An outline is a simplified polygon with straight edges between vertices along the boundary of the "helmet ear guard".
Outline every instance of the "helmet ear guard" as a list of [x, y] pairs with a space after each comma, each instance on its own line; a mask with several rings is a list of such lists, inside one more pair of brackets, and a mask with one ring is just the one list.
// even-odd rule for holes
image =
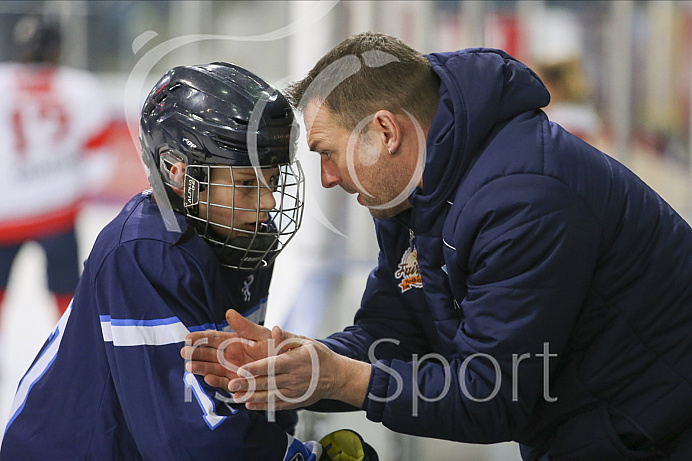
[[189, 174], [186, 156], [174, 151], [169, 146], [164, 146], [160, 149], [159, 160], [159, 172], [165, 185], [169, 187], [174, 193], [182, 196], [184, 210], [196, 215], [198, 211], [200, 185], [199, 180]]
[[184, 185], [184, 181], [185, 171], [180, 171], [178, 164], [182, 163], [187, 168], [187, 160], [183, 154], [176, 153], [167, 146], [163, 146], [160, 150], [159, 159], [159, 171], [165, 184], [179, 191]]

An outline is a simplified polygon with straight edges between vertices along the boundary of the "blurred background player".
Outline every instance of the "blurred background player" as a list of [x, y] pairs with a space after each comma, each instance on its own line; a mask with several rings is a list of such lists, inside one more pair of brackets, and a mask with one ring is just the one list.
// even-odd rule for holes
[[590, 92], [587, 78], [580, 58], [575, 56], [558, 59], [540, 61], [536, 66], [536, 71], [550, 93], [550, 103], [544, 109], [550, 119], [585, 141], [596, 146], [603, 143], [603, 129], [601, 119], [590, 99]]
[[274, 259], [296, 232], [302, 219], [304, 181], [300, 165], [294, 159], [294, 114], [285, 98], [260, 78], [244, 69], [224, 62], [201, 66], [177, 67], [166, 73], [151, 91], [143, 107], [140, 124], [142, 154], [153, 190], [136, 195], [97, 237], [72, 302], [19, 385], [0, 451], [0, 459], [161, 459], [314, 460], [321, 450], [319, 445], [300, 443], [287, 433], [295, 424], [295, 413], [277, 413], [276, 424], [263, 414], [232, 406], [231, 395], [212, 388], [185, 370], [185, 361], [178, 353], [189, 331], [227, 328], [224, 315], [230, 307], [256, 323], [263, 323]]
[[73, 296], [80, 272], [75, 222], [84, 199], [93, 192], [108, 164], [104, 146], [107, 115], [97, 79], [85, 71], [60, 66], [61, 35], [57, 27], [38, 17], [26, 16], [17, 21], [12, 38], [17, 62], [0, 63], [0, 136], [4, 142], [0, 157], [5, 173], [0, 184], [0, 193], [3, 199], [0, 203], [0, 306], [3, 300], [13, 263], [22, 246], [29, 241], [38, 241], [46, 255], [48, 288], [55, 298], [60, 313], [64, 312]]

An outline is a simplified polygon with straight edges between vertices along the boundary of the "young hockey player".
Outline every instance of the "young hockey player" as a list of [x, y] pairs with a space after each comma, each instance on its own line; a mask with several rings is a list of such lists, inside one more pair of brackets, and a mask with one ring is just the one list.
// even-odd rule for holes
[[229, 327], [223, 316], [230, 307], [259, 324], [263, 323], [274, 259], [299, 228], [302, 216], [304, 182], [300, 165], [294, 159], [294, 114], [282, 95], [253, 73], [232, 64], [215, 63], [207, 65], [175, 68], [165, 74], [145, 100], [140, 123], [142, 154], [153, 190], [136, 195], [101, 232], [88, 259], [73, 300], [20, 383], [3, 440], [0, 459], [53, 459], [130, 460], [141, 459], [310, 460], [318, 457], [322, 447], [311, 442], [303, 444], [287, 433], [296, 420], [277, 413], [277, 422], [270, 422], [265, 414], [234, 406], [230, 394], [212, 388], [186, 370], [179, 351], [188, 332]]

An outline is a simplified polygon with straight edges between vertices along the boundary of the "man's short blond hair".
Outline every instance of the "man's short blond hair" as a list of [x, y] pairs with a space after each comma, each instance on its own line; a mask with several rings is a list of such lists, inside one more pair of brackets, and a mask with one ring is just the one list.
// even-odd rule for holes
[[428, 60], [420, 53], [396, 38], [388, 35], [368, 32], [353, 36], [343, 41], [321, 58], [305, 78], [290, 85], [284, 93], [295, 107], [302, 110], [306, 104], [315, 101], [326, 106], [344, 128], [351, 130], [367, 117], [380, 110], [387, 110], [395, 114], [404, 114], [406, 110], [423, 125], [427, 127], [432, 121], [438, 104], [439, 77], [434, 73]]

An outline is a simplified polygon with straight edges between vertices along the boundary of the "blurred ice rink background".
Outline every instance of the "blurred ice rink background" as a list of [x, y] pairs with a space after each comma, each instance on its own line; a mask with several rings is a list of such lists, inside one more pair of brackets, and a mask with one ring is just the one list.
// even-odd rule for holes
[[[0, 3], [0, 60], [9, 57], [9, 32], [18, 18], [27, 13], [43, 14], [59, 21], [64, 32], [64, 63], [96, 73], [105, 85], [104, 101], [112, 110], [111, 147], [119, 166], [100, 195], [85, 208], [78, 223], [81, 257], [85, 259], [97, 234], [131, 196], [147, 186], [132, 136], [136, 131], [138, 111], [145, 94], [162, 73], [176, 65], [192, 65], [219, 60], [239, 63], [280, 87], [303, 76], [322, 55], [347, 36], [367, 30], [393, 34], [423, 52], [443, 51], [475, 46], [499, 47], [531, 66], [576, 59], [581, 65], [584, 103], [597, 115], [599, 126], [592, 143], [630, 167], [687, 218], [692, 217], [691, 120], [692, 3], [659, 1], [578, 2], [560, 1], [343, 1], [188, 2], [184, 1], [4, 1]], [[349, 195], [320, 187], [318, 160], [301, 138], [298, 154], [307, 173], [307, 196], [304, 226], [277, 262], [266, 324], [278, 324], [293, 332], [319, 337], [349, 325], [357, 308], [367, 275], [378, 256], [371, 218]], [[44, 258], [38, 246], [28, 245], [22, 251], [10, 281], [0, 320], [0, 430], [4, 427], [16, 385], [58, 319], [45, 285]], [[316, 439], [336, 428], [352, 427], [377, 448], [383, 461], [434, 459], [518, 461], [518, 447], [512, 443], [478, 446], [403, 436], [366, 420], [362, 413], [327, 415], [302, 412], [299, 438]], [[568, 113], [557, 122], [571, 124]]]

